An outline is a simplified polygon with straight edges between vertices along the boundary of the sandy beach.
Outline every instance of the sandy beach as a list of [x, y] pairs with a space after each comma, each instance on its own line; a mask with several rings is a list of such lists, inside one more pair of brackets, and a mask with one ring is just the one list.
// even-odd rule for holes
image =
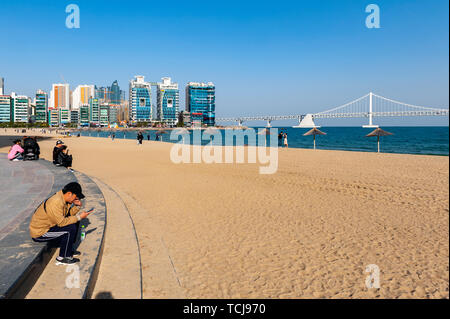
[[[130, 211], [138, 236], [142, 261], [144, 298], [449, 298], [449, 156], [429, 156], [295, 149], [280, 149], [277, 174], [260, 176], [257, 164], [173, 164], [169, 156], [172, 143], [149, 141], [138, 146], [134, 140], [81, 137], [63, 138], [74, 158], [73, 168], [98, 179], [135, 201]], [[174, 267], [168, 270], [174, 276], [160, 279], [152, 267], [155, 241], [164, 248]], [[366, 288], [366, 266], [376, 264], [380, 271], [380, 289]], [[42, 158], [50, 160], [56, 138], [40, 141]], [[0, 135], [13, 135], [12, 130], [5, 132], [2, 128]], [[8, 152], [8, 147], [0, 147], [0, 152]]]

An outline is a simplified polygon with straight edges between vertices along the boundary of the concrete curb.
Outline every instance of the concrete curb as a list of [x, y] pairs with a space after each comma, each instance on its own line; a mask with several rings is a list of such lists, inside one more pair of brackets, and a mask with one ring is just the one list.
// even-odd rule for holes
[[100, 266], [100, 272], [92, 298], [101, 299], [117, 298], [122, 299], [143, 299], [142, 268], [139, 242], [134, 223], [130, 213], [126, 204], [118, 193], [112, 188], [97, 178], [92, 178], [100, 188], [106, 200], [108, 213], [107, 218], [108, 229], [105, 238], [105, 249], [103, 253], [102, 262]]

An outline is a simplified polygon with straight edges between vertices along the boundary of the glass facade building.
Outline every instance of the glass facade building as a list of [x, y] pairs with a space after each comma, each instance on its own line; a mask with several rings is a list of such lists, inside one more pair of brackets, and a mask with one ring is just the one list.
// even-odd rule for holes
[[118, 123], [119, 110], [119, 106], [111, 105], [110, 104], [109, 113], [109, 123], [112, 124]]
[[9, 96], [4, 95], [0, 95], [0, 122], [10, 122], [12, 121], [11, 114], [11, 97]]
[[210, 82], [206, 83], [202, 83], [190, 82], [186, 87], [186, 110], [191, 113], [191, 117], [192, 123], [196, 119], [201, 115], [201, 124], [209, 126], [215, 126], [215, 88], [214, 84]]
[[79, 109], [75, 110], [71, 110], [70, 113], [70, 122], [78, 125], [79, 123]]
[[106, 101], [108, 97], [108, 89], [104, 87], [99, 87], [95, 86], [94, 89], [94, 98], [97, 99], [101, 100]]
[[110, 108], [108, 104], [100, 104], [99, 109], [99, 122], [100, 126], [105, 127], [109, 125], [109, 110]]
[[162, 122], [170, 126], [174, 126], [178, 123], [179, 103], [179, 91], [177, 83], [172, 83], [170, 78], [162, 78], [163, 83], [158, 83], [157, 88], [157, 117], [158, 121]]
[[108, 87], [109, 94], [108, 103], [112, 104], [113, 105], [121, 105], [125, 98], [125, 92], [121, 90], [120, 89], [119, 85], [117, 80], [115, 80], [110, 87]]
[[144, 76], [137, 76], [132, 80], [130, 81], [129, 90], [129, 111], [130, 115], [129, 118], [132, 123], [141, 122], [150, 122], [152, 119], [151, 89], [151, 84], [144, 81]]
[[11, 97], [11, 112], [12, 120], [13, 122], [28, 123], [29, 117], [30, 99], [26, 96], [19, 96], [12, 92]]
[[36, 122], [41, 123], [46, 123], [47, 121], [48, 105], [48, 94], [42, 90], [38, 90], [36, 94], [35, 103], [35, 118]]
[[70, 123], [71, 113], [70, 115], [70, 110], [65, 108], [58, 108], [58, 111], [59, 125], [64, 125]]
[[99, 99], [97, 98], [91, 98], [89, 101], [89, 122], [93, 124], [99, 124], [100, 120], [99, 115]]
[[82, 104], [84, 105], [80, 105], [79, 114], [79, 124], [82, 126], [89, 126], [90, 118], [89, 113], [90, 105], [88, 104]]

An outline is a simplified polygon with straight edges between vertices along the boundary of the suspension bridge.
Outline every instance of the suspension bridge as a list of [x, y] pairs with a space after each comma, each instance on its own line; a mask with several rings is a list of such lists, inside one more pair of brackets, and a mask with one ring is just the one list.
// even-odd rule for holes
[[373, 122], [374, 117], [397, 117], [420, 116], [449, 116], [449, 109], [419, 106], [401, 102], [386, 98], [370, 92], [362, 97], [340, 106], [332, 108], [328, 110], [312, 114], [269, 116], [256, 116], [225, 118], [217, 118], [215, 122], [234, 122], [241, 126], [244, 122], [253, 121], [267, 121], [267, 127], [271, 127], [272, 121], [289, 120], [298, 120], [299, 125], [293, 127], [306, 128], [316, 127], [314, 120], [321, 119], [358, 118], [368, 118], [368, 124], [362, 127], [379, 127]]

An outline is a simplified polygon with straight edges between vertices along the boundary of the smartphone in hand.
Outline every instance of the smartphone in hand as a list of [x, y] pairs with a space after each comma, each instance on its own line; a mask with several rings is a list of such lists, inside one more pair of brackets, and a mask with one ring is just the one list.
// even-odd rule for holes
[[94, 210], [94, 209], [95, 208], [91, 208], [85, 212], [90, 213]]

